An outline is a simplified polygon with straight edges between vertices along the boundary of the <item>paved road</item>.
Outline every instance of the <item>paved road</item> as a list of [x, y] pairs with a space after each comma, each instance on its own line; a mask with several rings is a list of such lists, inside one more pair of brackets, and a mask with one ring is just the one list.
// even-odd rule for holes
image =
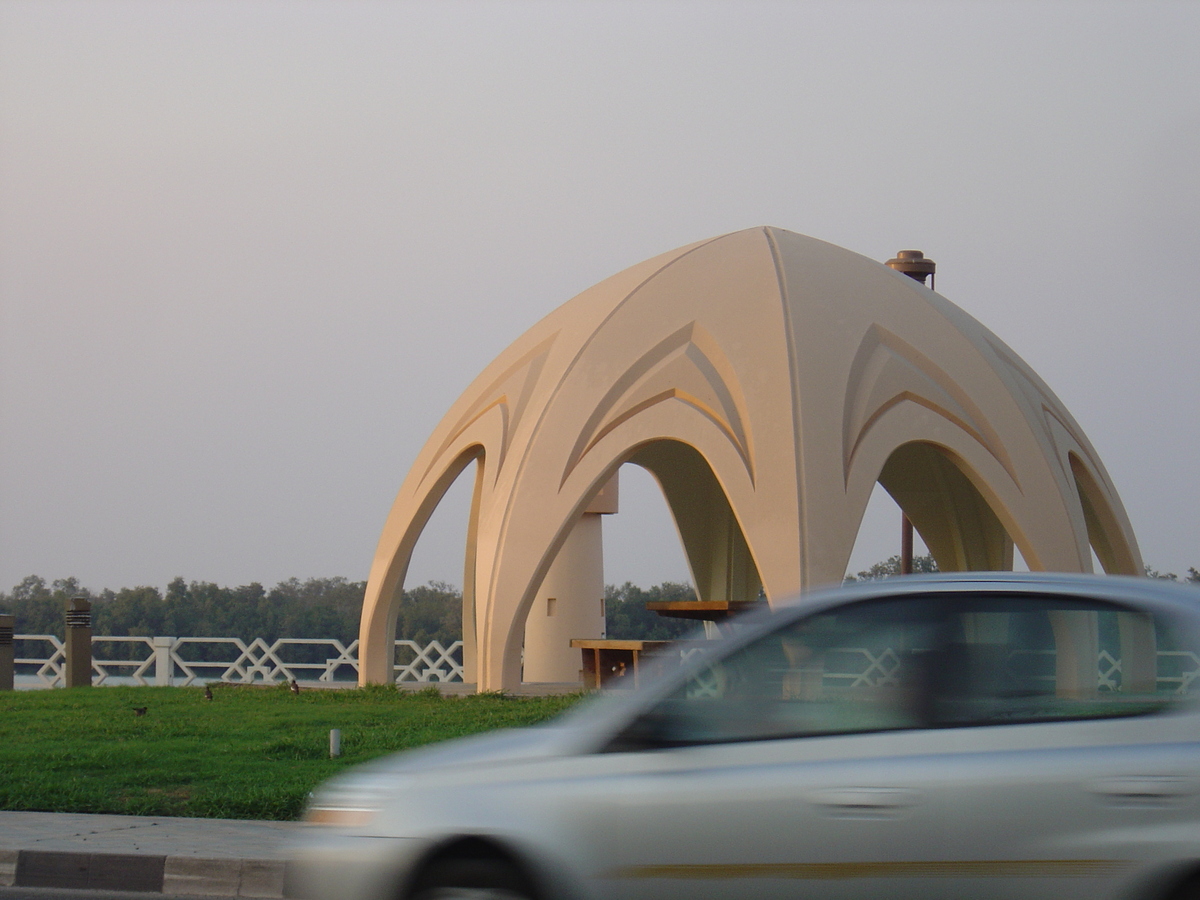
[[96, 892], [133, 891], [213, 897], [281, 898], [287, 837], [300, 826], [293, 823], [178, 818], [7, 812], [0, 812], [0, 889], [51, 888], [89, 891], [88, 897], [96, 898]]
[[[0, 900], [147, 900], [147, 895], [143, 893], [123, 891], [68, 890], [49, 888], [0, 887]], [[195, 896], [179, 895], [155, 895], [155, 900], [196, 900]], [[234, 897], [223, 897], [219, 895], [205, 895], [202, 900], [239, 900]]]

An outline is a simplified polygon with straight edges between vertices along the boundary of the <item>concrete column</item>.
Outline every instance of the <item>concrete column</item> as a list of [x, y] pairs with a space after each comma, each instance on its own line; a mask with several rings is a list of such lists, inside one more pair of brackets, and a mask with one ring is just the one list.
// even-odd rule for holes
[[606, 636], [604, 597], [603, 549], [601, 517], [617, 511], [617, 478], [615, 474], [588, 507], [561, 548], [536, 595], [526, 621], [522, 681], [533, 683], [582, 683], [580, 650], [569, 647], [571, 639], [600, 639]]
[[1157, 640], [1153, 617], [1133, 612], [1122, 612], [1117, 614], [1120, 641], [1121, 679], [1121, 692], [1128, 694], [1155, 694], [1157, 687]]
[[86, 598], [76, 597], [68, 601], [66, 607], [65, 678], [65, 686], [69, 688], [73, 687], [92, 686], [92, 651], [91, 604]]
[[1061, 698], [1084, 700], [1095, 698], [1098, 690], [1098, 674], [1097, 663], [1099, 647], [1098, 613], [1090, 610], [1051, 610], [1049, 617], [1054, 637], [1056, 656], [1056, 695]]
[[9, 691], [14, 690], [14, 616], [5, 614], [0, 616], [0, 690]]

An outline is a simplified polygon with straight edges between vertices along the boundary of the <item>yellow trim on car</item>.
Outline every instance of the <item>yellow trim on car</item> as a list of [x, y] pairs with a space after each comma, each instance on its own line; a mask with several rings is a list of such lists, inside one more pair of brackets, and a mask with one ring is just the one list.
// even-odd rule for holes
[[310, 807], [305, 813], [302, 820], [303, 824], [326, 825], [348, 827], [358, 827], [368, 824], [375, 816], [378, 810], [370, 808], [314, 807]]

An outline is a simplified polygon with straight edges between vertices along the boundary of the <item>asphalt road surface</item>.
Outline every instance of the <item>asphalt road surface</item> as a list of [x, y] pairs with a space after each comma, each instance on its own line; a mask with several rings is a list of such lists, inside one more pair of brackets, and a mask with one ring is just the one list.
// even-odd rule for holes
[[[199, 900], [196, 898], [157, 893], [135, 892], [119, 892], [88, 890], [67, 890], [54, 888], [0, 887], [0, 900]], [[225, 898], [215, 895], [206, 895], [202, 900], [238, 900], [238, 898]]]

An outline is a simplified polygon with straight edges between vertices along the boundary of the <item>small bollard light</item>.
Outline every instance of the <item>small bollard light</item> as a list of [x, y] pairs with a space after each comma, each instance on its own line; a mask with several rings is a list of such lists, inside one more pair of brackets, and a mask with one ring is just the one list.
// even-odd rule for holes
[[329, 739], [329, 753], [331, 758], [338, 758], [341, 754], [341, 730], [336, 728], [330, 730]]
[[10, 691], [14, 689], [14, 615], [4, 614], [0, 616], [0, 691]]
[[65, 687], [71, 688], [92, 685], [92, 632], [91, 603], [86, 597], [78, 596], [67, 601], [65, 612], [66, 636], [64, 651], [65, 658], [64, 673]]

